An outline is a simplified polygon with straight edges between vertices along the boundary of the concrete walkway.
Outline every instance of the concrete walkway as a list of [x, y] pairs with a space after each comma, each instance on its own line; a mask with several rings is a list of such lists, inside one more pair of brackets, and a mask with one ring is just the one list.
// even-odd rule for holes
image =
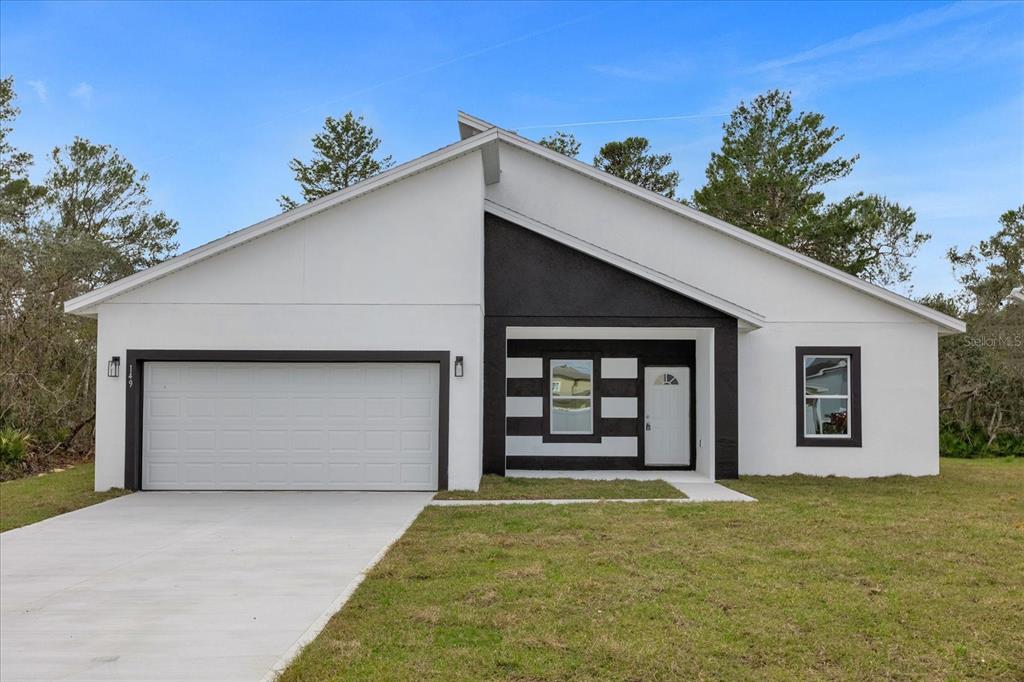
[[718, 502], [722, 501], [733, 502], [739, 501], [746, 502], [756, 501], [756, 499], [720, 484], [692, 471], [664, 470], [510, 470], [505, 471], [507, 477], [534, 478], [568, 478], [584, 480], [613, 480], [617, 479], [640, 480], [664, 480], [686, 494], [689, 502]]
[[250, 682], [264, 678], [315, 635], [361, 580], [363, 573], [400, 536], [433, 495], [426, 493], [261, 492], [253, 493], [148, 493], [134, 494], [0, 534], [0, 679], [19, 682], [27, 680], [243, 680]]
[[686, 503], [694, 501], [686, 498], [616, 498], [598, 499], [576, 498], [566, 498], [562, 499], [527, 499], [493, 500], [484, 499], [470, 500], [435, 500], [429, 503], [429, 506], [468, 506], [491, 505], [521, 505], [542, 504], [557, 505], [619, 503], [633, 504], [640, 503]]

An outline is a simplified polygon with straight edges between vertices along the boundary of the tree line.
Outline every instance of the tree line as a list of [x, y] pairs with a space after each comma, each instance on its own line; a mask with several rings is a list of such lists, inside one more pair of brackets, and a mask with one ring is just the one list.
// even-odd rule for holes
[[[0, 79], [0, 476], [9, 477], [87, 456], [92, 449], [96, 372], [95, 321], [62, 313], [62, 302], [159, 262], [176, 252], [178, 223], [153, 207], [148, 191], [149, 178], [110, 145], [79, 138], [51, 150], [44, 180], [37, 185], [28, 178], [35, 159], [12, 145], [10, 135], [17, 114], [13, 77]], [[655, 153], [649, 140], [636, 135], [603, 144], [591, 162], [599, 169], [693, 207], [866, 280], [885, 285], [905, 283], [911, 276], [911, 259], [930, 235], [916, 230], [915, 211], [879, 195], [861, 192], [827, 203], [823, 187], [850, 174], [858, 158], [832, 154], [843, 137], [820, 113], [794, 111], [790, 93], [774, 90], [739, 104], [725, 124], [721, 148], [710, 156], [704, 185], [686, 198], [677, 198], [680, 178], [668, 153]], [[964, 251], [951, 249], [948, 256], [961, 285], [955, 295], [924, 297], [923, 302], [967, 320], [968, 334], [943, 338], [940, 344], [941, 413], [944, 453], [972, 456], [1003, 453], [1024, 455], [1024, 305], [1006, 305], [1007, 295], [1024, 284], [1024, 205], [1003, 214], [995, 235]], [[340, 118], [329, 117], [313, 139], [311, 159], [289, 162], [302, 200], [283, 195], [277, 200], [283, 211], [315, 200], [380, 173], [393, 165], [392, 157], [379, 154], [382, 142], [363, 118], [349, 111]], [[583, 147], [571, 132], [558, 131], [538, 142], [559, 153], [577, 159]]]
[[177, 250], [178, 222], [153, 208], [147, 187], [149, 179], [113, 147], [77, 137], [47, 154], [49, 168], [40, 184], [28, 179], [34, 160], [31, 154], [14, 148], [10, 140], [12, 124], [19, 112], [14, 103], [13, 78], [0, 79], [0, 477], [9, 477], [88, 456], [92, 449], [97, 361], [95, 321], [63, 313], [64, 301], [163, 261]]

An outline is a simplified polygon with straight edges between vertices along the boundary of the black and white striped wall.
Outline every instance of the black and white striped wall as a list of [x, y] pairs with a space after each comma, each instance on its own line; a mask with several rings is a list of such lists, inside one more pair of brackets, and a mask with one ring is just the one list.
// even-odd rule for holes
[[[532, 339], [508, 339], [506, 360], [505, 453], [509, 468], [635, 468], [643, 466], [642, 419], [642, 379], [644, 365], [694, 366], [694, 342], [685, 340]], [[567, 437], [551, 434], [545, 415], [545, 402], [550, 400], [548, 368], [554, 359], [593, 359], [593, 434]]]

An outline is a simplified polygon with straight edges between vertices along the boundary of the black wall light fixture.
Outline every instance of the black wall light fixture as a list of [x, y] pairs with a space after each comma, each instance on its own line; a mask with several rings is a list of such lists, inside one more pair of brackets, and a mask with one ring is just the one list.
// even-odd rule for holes
[[464, 376], [464, 356], [456, 356], [454, 364], [454, 377], [460, 378]]
[[116, 378], [119, 376], [120, 356], [113, 356], [109, 362], [108, 360], [107, 372], [107, 376], [112, 378]]

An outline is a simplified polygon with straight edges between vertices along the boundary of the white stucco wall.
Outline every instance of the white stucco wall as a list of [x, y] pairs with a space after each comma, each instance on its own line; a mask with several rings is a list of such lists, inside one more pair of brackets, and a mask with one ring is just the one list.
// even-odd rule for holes
[[[740, 474], [785, 474], [798, 473], [862, 477], [900, 474], [933, 475], [939, 472], [937, 333], [931, 324], [824, 324], [776, 323], [739, 337]], [[795, 347], [797, 346], [857, 346], [861, 347], [862, 447], [796, 447], [796, 422]]]
[[[501, 182], [484, 186], [480, 152], [475, 151], [342, 204], [111, 299], [99, 306], [96, 487], [102, 489], [123, 484], [125, 380], [105, 377], [106, 359], [131, 349], [446, 350], [466, 358], [464, 378], [451, 378], [449, 414], [449, 485], [454, 488], [476, 488], [482, 470], [483, 216], [487, 199], [764, 316], [764, 326], [739, 338], [739, 464], [741, 473], [846, 475], [931, 474], [938, 472], [936, 327], [901, 309], [509, 145], [501, 145]], [[796, 448], [794, 348], [813, 344], [862, 347], [863, 446], [859, 448]], [[713, 443], [710, 402], [698, 403], [698, 429]], [[712, 474], [710, 447], [698, 447], [698, 469]], [[712, 379], [698, 368], [698, 396], [711, 394]], [[698, 339], [698, 354], [710, 349], [707, 339]]]
[[96, 443], [97, 453], [96, 488], [123, 486], [124, 458], [125, 378], [106, 378], [106, 360], [115, 354], [124, 358], [128, 349], [446, 350], [465, 357], [465, 377], [451, 379], [449, 414], [449, 487], [476, 489], [481, 471], [482, 413], [482, 296], [483, 180], [479, 152], [472, 153], [358, 198], [118, 296], [99, 306]]
[[[739, 473], [784, 474], [799, 472], [824, 475], [866, 476], [902, 473], [924, 475], [938, 472], [938, 422], [937, 327], [908, 312], [670, 212], [519, 149], [504, 145], [501, 150], [501, 182], [486, 187], [487, 199], [599, 247], [621, 255], [760, 314], [767, 320], [762, 328], [739, 336]], [[814, 345], [860, 346], [862, 350], [863, 447], [857, 448], [796, 447], [795, 347]]]

